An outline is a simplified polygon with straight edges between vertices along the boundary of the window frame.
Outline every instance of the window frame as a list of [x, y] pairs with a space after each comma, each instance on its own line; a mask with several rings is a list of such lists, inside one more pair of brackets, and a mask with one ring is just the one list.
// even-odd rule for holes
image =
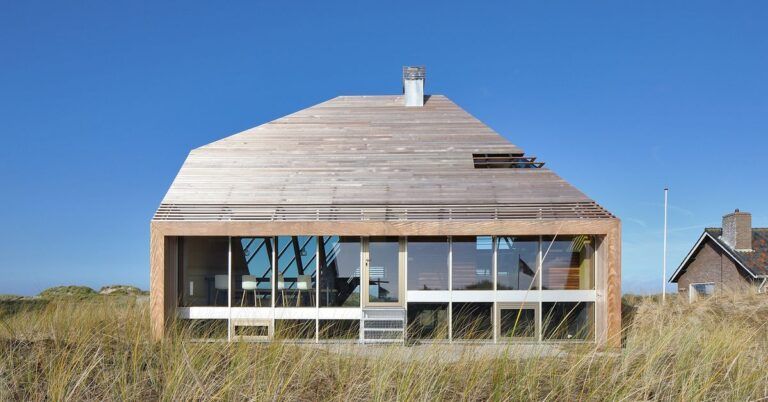
[[[716, 290], [716, 283], [711, 281], [709, 282], [696, 282], [690, 283], [688, 287], [689, 291], [689, 302], [693, 302], [699, 297], [709, 297], [713, 296]], [[696, 288], [697, 285], [712, 285], [712, 293], [710, 294], [700, 293]]]

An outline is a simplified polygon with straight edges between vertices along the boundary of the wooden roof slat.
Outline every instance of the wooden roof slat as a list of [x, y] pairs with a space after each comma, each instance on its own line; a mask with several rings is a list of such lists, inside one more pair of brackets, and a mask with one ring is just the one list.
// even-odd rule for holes
[[[509, 216], [521, 213], [523, 204], [548, 205], [567, 203], [594, 202], [548, 168], [516, 169], [474, 168], [473, 154], [488, 154], [489, 163], [494, 163], [494, 154], [524, 154], [523, 150], [508, 141], [445, 97], [432, 94], [423, 107], [406, 108], [400, 96], [341, 96], [193, 150], [189, 155], [162, 201], [163, 205], [212, 205], [211, 213], [216, 215], [220, 205], [381, 205], [385, 207], [404, 204], [442, 205], [519, 205]], [[185, 214], [193, 213], [191, 208], [184, 207]], [[556, 206], [552, 214], [564, 208]]]

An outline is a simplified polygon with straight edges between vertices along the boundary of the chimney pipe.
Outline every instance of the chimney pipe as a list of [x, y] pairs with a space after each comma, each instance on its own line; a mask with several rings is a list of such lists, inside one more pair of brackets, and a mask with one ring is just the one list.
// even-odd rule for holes
[[405, 104], [405, 106], [412, 107], [423, 107], [424, 101], [425, 66], [403, 66], [403, 89]]
[[742, 212], [737, 209], [734, 212], [723, 216], [722, 227], [723, 225], [722, 238], [729, 246], [738, 251], [752, 251], [752, 231], [751, 214], [747, 212]]

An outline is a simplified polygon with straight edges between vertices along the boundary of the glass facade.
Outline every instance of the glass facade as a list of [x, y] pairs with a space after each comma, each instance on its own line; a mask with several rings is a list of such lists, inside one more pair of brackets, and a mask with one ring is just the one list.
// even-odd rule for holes
[[227, 299], [229, 283], [228, 278], [228, 246], [226, 237], [183, 237], [178, 239], [178, 262], [179, 268], [178, 279], [179, 305], [187, 307], [192, 306], [228, 306]]
[[542, 237], [542, 289], [555, 290], [594, 290], [594, 259], [593, 246], [594, 242], [591, 236], [581, 235], [573, 236]]
[[[180, 307], [221, 307], [296, 308], [290, 314], [278, 315], [261, 310], [241, 310], [230, 333], [233, 337], [260, 339], [271, 336], [295, 339], [368, 339], [370, 328], [383, 319], [368, 315], [378, 310], [357, 312], [332, 308], [394, 307], [402, 311], [400, 332], [412, 340], [570, 340], [592, 340], [594, 336], [596, 294], [582, 291], [595, 289], [595, 237], [584, 235], [563, 236], [423, 236], [393, 237], [325, 236], [229, 237], [178, 237], [173, 253], [178, 256], [177, 290]], [[225, 322], [221, 310], [200, 310], [194, 314], [200, 321]], [[542, 292], [528, 300], [526, 292], [538, 289], [557, 292]], [[495, 293], [473, 291], [494, 289], [505, 292]], [[199, 315], [211, 311], [210, 316]]]
[[407, 242], [408, 290], [448, 290], [449, 282], [449, 243], [447, 237], [410, 237]]
[[499, 311], [499, 335], [502, 338], [527, 339], [536, 339], [538, 335], [536, 329], [537, 323], [536, 312], [536, 308], [517, 307], [519, 308], [501, 308]]
[[495, 238], [497, 253], [497, 290], [521, 290], [538, 289], [538, 284], [536, 278], [536, 272], [538, 268], [539, 237], [526, 237], [500, 236]]
[[223, 319], [199, 319], [197, 320], [177, 320], [175, 323], [175, 330], [177, 331], [177, 335], [188, 338], [195, 339], [227, 339], [227, 320]]
[[275, 338], [280, 339], [306, 339], [304, 340], [314, 339], [315, 335], [315, 320], [304, 320], [292, 319], [290, 320], [275, 320]]
[[453, 290], [493, 290], [493, 285], [492, 269], [493, 261], [493, 255], [492, 238], [489, 236], [460, 236], [452, 238], [452, 249]]
[[492, 303], [453, 303], [452, 312], [452, 334], [454, 339], [481, 340], [493, 339], [493, 332]]
[[272, 302], [271, 280], [273, 273], [274, 237], [232, 237], [232, 244], [232, 305], [244, 307], [270, 307]]
[[409, 339], [436, 340], [443, 340], [448, 339], [448, 303], [408, 303], [408, 328], [407, 333]]
[[342, 340], [355, 340], [359, 339], [360, 333], [360, 320], [320, 320], [319, 322], [319, 339]]
[[395, 237], [371, 237], [369, 241], [368, 261], [368, 302], [375, 303], [397, 303], [400, 299], [399, 250], [399, 238]]
[[322, 236], [319, 252], [320, 256], [320, 307], [360, 307], [360, 284], [362, 249], [361, 239], [357, 237]]
[[542, 304], [542, 316], [543, 338], [547, 340], [589, 340], [594, 339], [594, 303], [590, 302], [546, 302]]
[[277, 307], [311, 307], [315, 306], [317, 254], [317, 239], [313, 236], [281, 236], [277, 238], [278, 262], [278, 267], [275, 285], [275, 302]]

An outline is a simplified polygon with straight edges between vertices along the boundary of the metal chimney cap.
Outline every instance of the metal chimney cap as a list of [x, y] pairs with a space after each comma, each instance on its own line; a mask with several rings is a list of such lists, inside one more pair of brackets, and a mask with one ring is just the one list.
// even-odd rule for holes
[[403, 79], [406, 80], [420, 80], [418, 79], [425, 80], [425, 66], [403, 66]]

